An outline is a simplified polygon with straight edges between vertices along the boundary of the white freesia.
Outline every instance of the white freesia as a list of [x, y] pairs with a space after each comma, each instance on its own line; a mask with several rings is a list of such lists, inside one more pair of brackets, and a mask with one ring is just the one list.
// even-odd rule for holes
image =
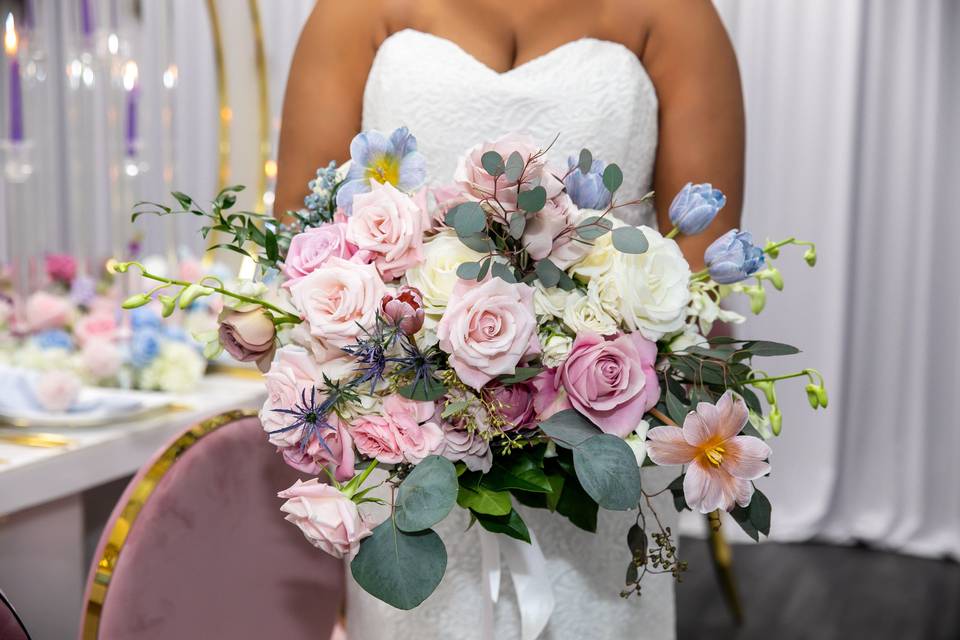
[[634, 453], [638, 466], [642, 466], [646, 456], [646, 435], [649, 428], [649, 423], [645, 420], [641, 420], [637, 428], [629, 435], [625, 439], [625, 441]]
[[456, 272], [459, 265], [465, 262], [476, 262], [485, 256], [464, 245], [453, 231], [442, 231], [423, 244], [422, 251], [424, 258], [422, 262], [408, 269], [405, 275], [407, 284], [417, 288], [422, 294], [427, 323], [433, 327], [445, 310], [454, 286], [458, 279]]
[[586, 294], [578, 291], [567, 302], [564, 308], [562, 318], [565, 325], [575, 333], [586, 332], [592, 332], [601, 335], [612, 335], [618, 332], [618, 321], [607, 314], [595, 292]]
[[545, 335], [541, 333], [540, 337], [541, 349], [541, 358], [544, 365], [549, 368], [556, 367], [563, 363], [569, 354], [574, 340], [568, 336], [560, 334]]
[[738, 313], [721, 307], [720, 303], [729, 292], [729, 288], [719, 286], [711, 282], [696, 282], [691, 284], [691, 299], [688, 314], [696, 318], [702, 334], [709, 334], [714, 323], [718, 321], [726, 323], [739, 324], [745, 322], [745, 317]]
[[657, 341], [665, 334], [680, 330], [683, 326], [687, 308], [690, 301], [689, 282], [691, 274], [689, 266], [677, 244], [671, 239], [667, 239], [654, 229], [644, 226], [639, 226], [648, 241], [648, 250], [641, 254], [615, 252], [609, 272], [619, 292], [619, 307], [625, 325], [632, 331], [638, 331], [649, 340]]

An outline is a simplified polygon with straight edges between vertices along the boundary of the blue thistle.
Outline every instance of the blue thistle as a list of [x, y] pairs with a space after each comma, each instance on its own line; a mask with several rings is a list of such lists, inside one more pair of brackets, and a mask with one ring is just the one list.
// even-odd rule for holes
[[292, 416], [296, 419], [287, 427], [267, 432], [270, 434], [281, 433], [303, 428], [303, 432], [300, 441], [301, 450], [306, 448], [312, 436], [316, 435], [319, 442], [332, 456], [332, 452], [322, 436], [322, 431], [326, 429], [334, 430], [333, 426], [327, 421], [326, 417], [336, 400], [329, 397], [318, 405], [316, 401], [316, 387], [311, 387], [309, 401], [304, 388], [301, 394], [301, 400], [289, 409], [273, 409], [272, 411]]

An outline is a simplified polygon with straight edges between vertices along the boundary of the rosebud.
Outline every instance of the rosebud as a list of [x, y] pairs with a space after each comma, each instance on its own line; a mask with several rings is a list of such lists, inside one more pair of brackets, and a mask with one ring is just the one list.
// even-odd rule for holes
[[708, 183], [698, 184], [687, 183], [674, 198], [669, 209], [669, 216], [671, 223], [687, 236], [699, 233], [706, 229], [716, 216], [720, 209], [725, 205], [726, 199], [723, 193]]
[[220, 314], [219, 340], [224, 349], [235, 359], [242, 362], [256, 362], [259, 369], [264, 372], [268, 370], [276, 347], [276, 329], [271, 314], [261, 307], [248, 311], [238, 311], [226, 309]]
[[395, 295], [387, 294], [382, 298], [380, 308], [383, 316], [407, 335], [412, 335], [419, 331], [424, 322], [424, 315], [422, 295], [418, 288], [407, 286], [401, 286]]
[[775, 244], [772, 240], [768, 240], [764, 250], [770, 257], [775, 259], [779, 256], [780, 250], [776, 243]]
[[751, 233], [732, 229], [714, 241], [707, 249], [704, 255], [704, 259], [711, 277], [719, 284], [732, 284], [743, 280], [757, 272], [765, 264], [765, 258], [763, 250], [753, 244]]

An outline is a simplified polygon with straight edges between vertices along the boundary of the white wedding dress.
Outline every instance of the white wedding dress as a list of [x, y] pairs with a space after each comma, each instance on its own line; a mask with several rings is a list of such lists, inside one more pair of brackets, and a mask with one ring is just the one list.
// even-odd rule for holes
[[[570, 42], [503, 74], [492, 70], [449, 40], [410, 29], [388, 36], [377, 53], [365, 89], [362, 127], [388, 133], [400, 125], [409, 127], [427, 161], [429, 181], [436, 184], [450, 183], [457, 158], [469, 147], [513, 131], [527, 132], [545, 147], [560, 134], [548, 157], [562, 163], [586, 145], [596, 158], [621, 165], [625, 179], [618, 200], [636, 200], [650, 189], [657, 142], [658, 103], [653, 84], [636, 56], [621, 44], [586, 38]], [[668, 640], [675, 637], [674, 580], [668, 575], [649, 575], [643, 580], [643, 597], [624, 600], [619, 595], [630, 558], [625, 536], [637, 513], [600, 511], [597, 534], [582, 531], [557, 514], [518, 506], [524, 520], [537, 537], [546, 558], [556, 605], [541, 640]], [[417, 609], [402, 612], [372, 597], [348, 578], [347, 628], [350, 640], [486, 640], [481, 622], [484, 598], [478, 526], [467, 530], [468, 515], [459, 507], [435, 529], [445, 543], [449, 557], [446, 574], [436, 591]], [[502, 640], [521, 639], [518, 603], [505, 562], [499, 600], [494, 611], [493, 639]], [[677, 469], [645, 468], [642, 482], [649, 493], [661, 490], [677, 475]], [[677, 516], [668, 492], [654, 499], [661, 522], [676, 532]], [[652, 212], [636, 206], [629, 214], [630, 222], [651, 224]]]

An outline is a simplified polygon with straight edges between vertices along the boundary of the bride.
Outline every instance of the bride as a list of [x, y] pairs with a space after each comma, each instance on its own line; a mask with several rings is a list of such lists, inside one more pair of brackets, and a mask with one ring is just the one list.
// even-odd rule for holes
[[[302, 31], [287, 85], [280, 143], [276, 211], [298, 209], [317, 167], [349, 158], [349, 142], [359, 130], [390, 131], [405, 124], [416, 137], [432, 180], [449, 183], [456, 158], [463, 150], [511, 131], [526, 131], [545, 147], [558, 136], [549, 156], [560, 163], [588, 144], [595, 157], [622, 166], [624, 200], [656, 190], [655, 211], [631, 210], [631, 222], [669, 227], [666, 212], [673, 194], [687, 181], [711, 182], [727, 194], [727, 204], [707, 232], [678, 240], [694, 271], [701, 268], [704, 248], [738, 222], [742, 195], [744, 140], [743, 107], [736, 61], [725, 32], [709, 0], [407, 0], [320, 0]], [[636, 514], [602, 510], [596, 535], [585, 533], [554, 513], [527, 509], [521, 513], [543, 548], [556, 606], [540, 639], [674, 637], [673, 582], [668, 574], [645, 579], [641, 599], [621, 599], [617, 590], [629, 559], [624, 537]], [[417, 609], [403, 613], [371, 597], [355, 585], [348, 590], [347, 632], [352, 640], [451, 638], [521, 638], [521, 617], [507, 563], [493, 620], [484, 621], [483, 568], [479, 527], [470, 528], [461, 509], [436, 528], [448, 548], [447, 574], [437, 591]], [[668, 468], [644, 471], [643, 482], [651, 493], [665, 487], [677, 474]], [[676, 517], [668, 493], [653, 500], [660, 519], [676, 531]]]

